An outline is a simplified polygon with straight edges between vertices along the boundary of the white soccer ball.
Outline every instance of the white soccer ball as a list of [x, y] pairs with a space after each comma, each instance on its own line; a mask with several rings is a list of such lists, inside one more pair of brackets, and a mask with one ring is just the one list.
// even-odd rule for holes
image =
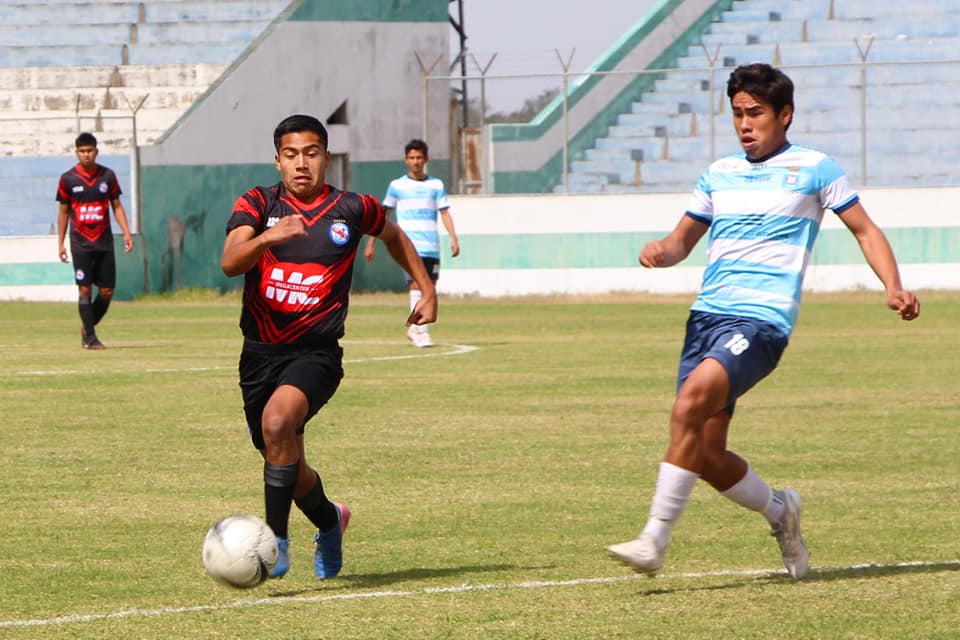
[[202, 546], [202, 560], [207, 573], [216, 581], [235, 588], [252, 588], [265, 581], [278, 561], [278, 547], [276, 537], [267, 523], [257, 517], [250, 515], [232, 515], [221, 520], [213, 525], [207, 533]]

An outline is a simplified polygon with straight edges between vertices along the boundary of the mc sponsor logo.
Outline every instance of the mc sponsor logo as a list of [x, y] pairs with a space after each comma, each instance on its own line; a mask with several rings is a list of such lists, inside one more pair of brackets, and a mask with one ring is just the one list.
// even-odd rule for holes
[[318, 304], [320, 300], [317, 289], [324, 279], [324, 274], [316, 265], [302, 264], [280, 263], [272, 266], [262, 284], [263, 297], [271, 308], [281, 311], [291, 311]]

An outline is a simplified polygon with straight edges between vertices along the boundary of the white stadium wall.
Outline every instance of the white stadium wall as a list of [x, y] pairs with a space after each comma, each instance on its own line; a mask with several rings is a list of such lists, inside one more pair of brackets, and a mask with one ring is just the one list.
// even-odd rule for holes
[[[688, 194], [625, 195], [451, 197], [451, 209], [460, 238], [461, 256], [452, 260], [445, 246], [439, 289], [442, 294], [496, 296], [540, 294], [629, 292], [684, 293], [697, 291], [706, 260], [703, 240], [684, 264], [669, 269], [646, 270], [636, 260], [643, 243], [668, 233], [685, 210]], [[953, 203], [960, 201], [960, 188], [867, 190], [860, 192], [863, 204], [886, 233], [897, 254], [905, 284], [914, 289], [960, 289], [960, 222]], [[71, 268], [57, 261], [55, 236], [35, 238], [0, 238], [0, 299], [76, 301]], [[881, 288], [878, 281], [865, 263], [855, 241], [832, 212], [828, 211], [808, 269], [804, 287], [814, 292]], [[216, 264], [219, 255], [209, 258]]]
[[[445, 247], [438, 286], [441, 294], [494, 296], [567, 293], [588, 294], [619, 292], [682, 293], [697, 291], [706, 260], [704, 239], [684, 263], [669, 269], [648, 270], [640, 267], [637, 258], [644, 242], [661, 237], [674, 227], [686, 208], [688, 194], [653, 194], [647, 195], [524, 196], [510, 197], [452, 197], [451, 208], [460, 240], [461, 256], [453, 260]], [[942, 205], [960, 200], [960, 188], [861, 191], [861, 199], [870, 214], [885, 231], [900, 261], [903, 280], [913, 289], [960, 289], [960, 221], [953, 210]], [[861, 288], [880, 289], [880, 283], [866, 264], [853, 237], [831, 211], [827, 212], [803, 285], [810, 291], [838, 291]]]

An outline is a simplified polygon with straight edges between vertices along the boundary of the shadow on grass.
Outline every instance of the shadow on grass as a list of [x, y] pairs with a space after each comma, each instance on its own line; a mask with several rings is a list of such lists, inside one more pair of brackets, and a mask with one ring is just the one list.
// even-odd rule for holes
[[[678, 585], [672, 588], [665, 588], [643, 589], [643, 595], [649, 596], [673, 594], [678, 592], [707, 591], [741, 588], [761, 584], [799, 584], [857, 579], [865, 579], [917, 574], [930, 574], [954, 571], [960, 571], [960, 560], [936, 562], [909, 562], [882, 565], [878, 564], [867, 564], [844, 567], [812, 567], [806, 577], [801, 581], [795, 581], [788, 576], [785, 571], [772, 571], [767, 574], [744, 575], [734, 581], [711, 585]], [[665, 575], [662, 579], [689, 577], [680, 575], [676, 576]], [[701, 578], [716, 577], [730, 577], [717, 574], [712, 576], [705, 574]]]
[[545, 568], [543, 567], [520, 567], [508, 564], [498, 564], [496, 565], [478, 565], [457, 567], [419, 568], [412, 568], [382, 573], [352, 574], [343, 574], [330, 581], [317, 581], [317, 587], [292, 591], [272, 593], [272, 597], [287, 597], [301, 595], [319, 590], [329, 591], [333, 588], [339, 590], [362, 588], [376, 588], [399, 583], [455, 576], [526, 569]]
[[960, 560], [955, 561], [931, 562], [909, 562], [885, 565], [869, 564], [846, 567], [837, 567], [811, 568], [810, 572], [804, 582], [819, 581], [826, 581], [882, 577], [911, 574], [939, 573], [949, 571], [960, 571]]

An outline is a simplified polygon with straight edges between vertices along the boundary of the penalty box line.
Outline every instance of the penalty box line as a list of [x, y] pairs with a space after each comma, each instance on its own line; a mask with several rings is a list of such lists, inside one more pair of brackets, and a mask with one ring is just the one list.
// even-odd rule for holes
[[[370, 599], [382, 599], [444, 594], [556, 588], [600, 584], [613, 584], [636, 580], [662, 581], [719, 577], [786, 577], [783, 569], [744, 569], [666, 574], [651, 578], [636, 574], [620, 576], [556, 580], [525, 581], [510, 583], [467, 584], [447, 587], [430, 587], [417, 590], [389, 590], [318, 595], [312, 596], [283, 596], [272, 598], [246, 599], [219, 605], [204, 605], [147, 609], [125, 609], [103, 614], [79, 614], [41, 619], [0, 621], [0, 628], [40, 627], [130, 618], [142, 618], [195, 613], [203, 613], [242, 609], [273, 605], [316, 603]], [[842, 567], [820, 567], [811, 569], [813, 574], [825, 572], [940, 567], [960, 570], [960, 560], [939, 562], [917, 561], [887, 564], [858, 564]]]

